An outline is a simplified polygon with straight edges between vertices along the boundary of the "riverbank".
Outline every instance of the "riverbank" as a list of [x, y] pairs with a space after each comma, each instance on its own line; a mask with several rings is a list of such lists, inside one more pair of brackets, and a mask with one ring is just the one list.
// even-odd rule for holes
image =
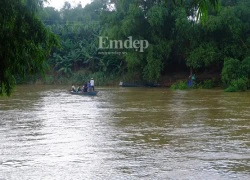
[[[140, 87], [144, 86], [153, 87], [167, 87], [173, 89], [180, 89], [182, 90], [190, 88], [188, 84], [190, 74], [187, 72], [171, 73], [162, 75], [159, 81], [153, 82], [146, 82], [141, 79], [139, 74], [114, 75], [108, 75], [102, 72], [91, 73], [84, 71], [80, 71], [73, 73], [69, 76], [64, 76], [56, 74], [48, 74], [43, 78], [34, 78], [28, 82], [33, 84], [56, 85], [69, 85], [73, 84], [82, 86], [86, 82], [87, 82], [92, 78], [94, 78], [96, 86], [119, 86], [121, 81], [127, 87]], [[224, 86], [221, 80], [221, 74], [217, 72], [204, 72], [202, 73], [196, 73], [195, 85], [190, 87], [196, 89], [204, 89], [221, 88], [226, 89], [226, 91], [234, 92], [239, 91], [246, 91], [249, 87], [250, 84], [246, 84], [249, 82], [241, 81], [242, 80], [236, 81], [227, 88]], [[19, 84], [25, 84], [24, 82]]]

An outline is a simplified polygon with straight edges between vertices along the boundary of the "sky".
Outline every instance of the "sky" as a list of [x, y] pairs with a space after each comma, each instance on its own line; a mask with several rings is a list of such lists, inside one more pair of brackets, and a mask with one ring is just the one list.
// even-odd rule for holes
[[49, 4], [45, 4], [45, 6], [50, 6], [54, 7], [59, 10], [60, 9], [63, 7], [65, 1], [71, 2], [70, 3], [73, 7], [79, 3], [80, 1], [83, 7], [87, 4], [91, 2], [91, 0], [48, 0]]

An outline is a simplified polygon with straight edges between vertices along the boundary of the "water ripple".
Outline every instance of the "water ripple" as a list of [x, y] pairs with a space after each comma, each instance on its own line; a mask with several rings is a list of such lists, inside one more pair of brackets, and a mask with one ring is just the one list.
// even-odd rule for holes
[[250, 128], [249, 114], [250, 100], [250, 93], [227, 94], [222, 91], [206, 91], [202, 90], [186, 91], [170, 91], [165, 89], [127, 88], [100, 88], [100, 92], [97, 97], [72, 96], [65, 91], [66, 87], [36, 86], [21, 86], [11, 98], [0, 99], [0, 179], [117, 179], [241, 179], [250, 179]]

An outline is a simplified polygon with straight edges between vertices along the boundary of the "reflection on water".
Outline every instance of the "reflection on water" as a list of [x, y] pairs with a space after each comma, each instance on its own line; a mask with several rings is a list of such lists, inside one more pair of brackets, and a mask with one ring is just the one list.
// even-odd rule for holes
[[10, 99], [0, 98], [0, 179], [132, 179], [250, 179], [250, 93], [225, 93], [219, 90], [170, 91], [166, 89], [114, 88], [101, 88], [97, 97], [91, 97], [71, 95], [66, 92], [64, 87], [36, 86], [23, 86], [18, 88], [16, 93]]

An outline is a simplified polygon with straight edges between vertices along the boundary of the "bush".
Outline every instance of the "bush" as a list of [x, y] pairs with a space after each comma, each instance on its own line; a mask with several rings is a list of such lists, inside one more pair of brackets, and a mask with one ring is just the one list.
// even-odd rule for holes
[[205, 80], [202, 82], [196, 84], [195, 87], [195, 88], [206, 89], [211, 89], [215, 87], [216, 87], [216, 80], [214, 79], [210, 80]]
[[188, 82], [186, 81], [180, 81], [178, 82], [177, 82], [173, 84], [172, 84], [170, 88], [173, 90], [184, 90], [190, 88], [188, 86]]
[[224, 90], [227, 92], [231, 92], [246, 91], [249, 85], [250, 69], [250, 57], [248, 57], [243, 60], [244, 61], [238, 61], [240, 60], [230, 58], [226, 59], [225, 58], [224, 66], [222, 72], [222, 80], [225, 86], [227, 86], [228, 87]]
[[102, 72], [89, 73], [83, 72], [79, 72], [74, 74], [73, 75], [71, 79], [70, 78], [71, 83], [80, 84], [82, 84], [89, 81], [92, 77], [95, 81], [95, 85], [98, 86], [114, 85], [115, 84], [117, 85], [119, 81], [118, 75], [106, 74], [108, 73]]
[[227, 86], [230, 85], [232, 80], [240, 78], [241, 74], [240, 68], [241, 64], [241, 62], [239, 60], [231, 58], [226, 58], [224, 61], [224, 65], [222, 71], [222, 81], [226, 87]]
[[48, 75], [46, 76], [44, 81], [46, 81], [43, 83], [47, 84], [51, 84], [50, 85], [54, 83], [54, 77], [50, 75]]
[[248, 78], [238, 78], [240, 79], [232, 80], [230, 86], [224, 90], [227, 92], [232, 92], [245, 91], [247, 90], [249, 81]]
[[203, 88], [206, 89], [210, 89], [214, 87], [214, 81], [212, 80], [205, 80], [202, 85]]

